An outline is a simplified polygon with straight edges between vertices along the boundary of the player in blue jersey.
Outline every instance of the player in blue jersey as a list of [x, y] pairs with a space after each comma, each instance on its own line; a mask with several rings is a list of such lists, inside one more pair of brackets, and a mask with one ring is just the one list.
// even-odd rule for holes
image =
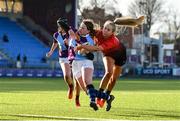
[[[68, 59], [68, 50], [69, 46], [68, 45], [70, 40], [74, 38], [73, 35], [74, 32], [73, 31], [69, 26], [67, 22], [67, 19], [60, 18], [57, 20], [58, 30], [55, 34], [54, 32], [53, 39], [54, 37], [53, 43], [50, 50], [46, 55], [48, 57], [50, 57], [53, 53], [56, 48], [59, 47], [59, 61], [61, 68], [63, 72], [64, 79], [68, 86], [69, 87], [68, 92], [68, 98], [71, 99], [73, 98], [73, 93], [74, 87], [72, 78], [71, 69], [71, 65], [69, 60]], [[78, 84], [76, 84], [76, 106], [80, 106], [79, 99], [80, 89]]]
[[[75, 51], [75, 57], [72, 63], [72, 70], [74, 78], [79, 82], [79, 84], [84, 91], [89, 95], [90, 99], [90, 108], [91, 106], [94, 110], [98, 110], [98, 108], [95, 102], [95, 99], [97, 94], [97, 90], [95, 90], [93, 85], [92, 83], [92, 79], [94, 70], [93, 61], [94, 56], [93, 53], [87, 51], [82, 49], [83, 50]], [[77, 33], [76, 40], [71, 43], [71, 47], [77, 48], [75, 47], [79, 45], [79, 44], [82, 45], [86, 44], [89, 45], [94, 45], [94, 39], [93, 41], [94, 31], [94, 26], [92, 21], [88, 20], [83, 20], [83, 21], [81, 24]]]

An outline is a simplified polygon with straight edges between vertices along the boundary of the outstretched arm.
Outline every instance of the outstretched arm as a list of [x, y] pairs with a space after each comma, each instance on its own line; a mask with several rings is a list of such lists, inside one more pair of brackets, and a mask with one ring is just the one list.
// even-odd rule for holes
[[58, 43], [53, 42], [53, 43], [49, 52], [47, 54], [46, 52], [46, 57], [50, 57], [53, 53], [56, 48], [57, 48], [58, 44]]
[[100, 46], [96, 46], [86, 45], [79, 45], [75, 48], [75, 52], [77, 50], [85, 49], [89, 51], [102, 51], [104, 49]]

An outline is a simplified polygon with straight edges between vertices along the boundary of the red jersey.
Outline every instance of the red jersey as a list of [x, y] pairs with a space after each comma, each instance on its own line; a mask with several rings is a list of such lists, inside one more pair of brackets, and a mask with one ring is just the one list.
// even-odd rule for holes
[[102, 31], [96, 31], [96, 39], [97, 37], [96, 43], [97, 45], [102, 47], [103, 48], [102, 52], [105, 54], [107, 54], [119, 49], [120, 49], [120, 43], [117, 37], [116, 38], [114, 34], [108, 38], [105, 39], [103, 36]]

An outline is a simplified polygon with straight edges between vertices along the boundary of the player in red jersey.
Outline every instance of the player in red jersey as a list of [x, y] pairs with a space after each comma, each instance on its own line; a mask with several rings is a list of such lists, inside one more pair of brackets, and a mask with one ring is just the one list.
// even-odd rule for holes
[[124, 46], [118, 39], [114, 34], [115, 32], [115, 27], [116, 29], [114, 22], [110, 21], [106, 21], [102, 30], [96, 31], [96, 45], [98, 46], [80, 45], [75, 49], [79, 50], [83, 48], [89, 51], [102, 51], [103, 55], [103, 61], [105, 69], [105, 73], [102, 79], [99, 87], [99, 91], [97, 95], [97, 99], [96, 103], [101, 106], [102, 108], [105, 101], [106, 101], [107, 104], [106, 111], [109, 111], [111, 108], [111, 104], [115, 97], [112, 95], [110, 95], [111, 92], [114, 86], [122, 71], [122, 67], [121, 66], [125, 64], [126, 60], [126, 50]]

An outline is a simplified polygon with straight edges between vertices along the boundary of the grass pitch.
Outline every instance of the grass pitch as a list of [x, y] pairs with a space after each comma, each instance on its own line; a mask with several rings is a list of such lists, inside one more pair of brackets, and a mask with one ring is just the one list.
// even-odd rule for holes
[[[108, 112], [105, 111], [105, 107], [101, 108], [97, 111], [92, 110], [89, 106], [89, 99], [87, 95], [82, 91], [80, 96], [81, 106], [80, 108], [75, 107], [74, 99], [70, 100], [67, 99], [67, 87], [63, 79], [55, 78], [0, 78], [0, 119], [3, 120], [90, 120], [97, 119], [95, 120], [105, 119], [128, 120], [180, 120], [180, 80], [160, 79], [122, 79], [118, 80], [112, 94], [116, 97], [112, 104], [112, 109]], [[100, 78], [93, 82], [96, 88], [98, 88]]]

